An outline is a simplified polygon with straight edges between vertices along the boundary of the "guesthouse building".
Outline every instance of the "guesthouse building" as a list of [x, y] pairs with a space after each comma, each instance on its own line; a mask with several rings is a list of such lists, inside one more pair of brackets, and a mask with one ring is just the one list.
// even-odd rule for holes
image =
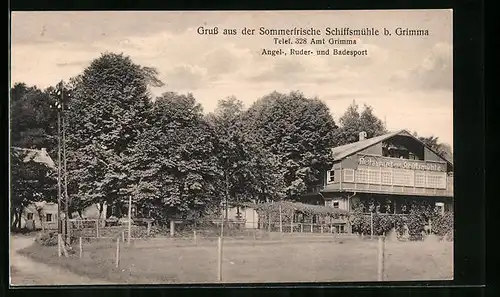
[[453, 209], [453, 163], [434, 151], [424, 143], [405, 130], [403, 130], [367, 139], [365, 132], [359, 132], [359, 141], [333, 148], [334, 163], [332, 168], [324, 173], [323, 183], [313, 195], [327, 206], [346, 210], [351, 212], [364, 201], [376, 206], [379, 212], [396, 214], [408, 212], [412, 201], [426, 201], [442, 212]]

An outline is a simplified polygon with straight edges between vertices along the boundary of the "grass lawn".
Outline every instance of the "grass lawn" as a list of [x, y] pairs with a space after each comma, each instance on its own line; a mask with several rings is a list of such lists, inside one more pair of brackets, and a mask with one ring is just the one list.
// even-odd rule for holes
[[[328, 238], [323, 240], [319, 239], [303, 240], [288, 239], [279, 241], [225, 240], [223, 251], [223, 282], [327, 282], [350, 281], [377, 281], [377, 242], [368, 240]], [[35, 245], [25, 248], [22, 253], [36, 260], [65, 267], [75, 273], [98, 279], [106, 279], [113, 282], [126, 284], [179, 283], [211, 283], [217, 281], [217, 241], [201, 240], [196, 244], [186, 240], [176, 241], [164, 239], [162, 240], [136, 241], [129, 247], [123, 242], [120, 248], [120, 268], [115, 267], [116, 244], [109, 240], [96, 243], [85, 243], [82, 260], [78, 256], [78, 247], [74, 247], [76, 252], [68, 258], [57, 258], [57, 248]], [[449, 242], [400, 242], [386, 241], [385, 280], [392, 281], [423, 280], [451, 280], [453, 276], [453, 244]]]

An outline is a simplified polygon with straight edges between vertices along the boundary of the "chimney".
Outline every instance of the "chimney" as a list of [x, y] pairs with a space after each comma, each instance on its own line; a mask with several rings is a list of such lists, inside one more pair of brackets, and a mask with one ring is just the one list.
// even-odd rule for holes
[[359, 141], [365, 140], [367, 137], [367, 133], [365, 131], [361, 131], [359, 134]]

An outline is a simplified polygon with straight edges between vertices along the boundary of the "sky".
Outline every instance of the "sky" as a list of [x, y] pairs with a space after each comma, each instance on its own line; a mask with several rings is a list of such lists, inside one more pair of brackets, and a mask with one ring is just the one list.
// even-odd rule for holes
[[[298, 90], [308, 97], [316, 97], [326, 102], [336, 122], [354, 100], [361, 107], [365, 104], [373, 106], [375, 115], [385, 121], [389, 131], [406, 129], [424, 136], [437, 136], [443, 142], [453, 144], [453, 119], [452, 10], [415, 10], [411, 11], [323, 11], [167, 12], [124, 12], [13, 12], [11, 18], [11, 85], [20, 82], [44, 88], [80, 74], [96, 58], [105, 52], [123, 53], [142, 66], [155, 67], [166, 86], [152, 90], [156, 96], [166, 91], [193, 94], [206, 112], [214, 111], [218, 100], [234, 95], [248, 107], [258, 99], [274, 91], [285, 93]], [[375, 28], [381, 31], [386, 28], [393, 32], [391, 36], [352, 36], [341, 39], [356, 39], [357, 45], [326, 45], [310, 44], [311, 36], [307, 37], [307, 45], [275, 45], [273, 36], [257, 35], [260, 27], [271, 29], [316, 28], [323, 32], [317, 39], [339, 38], [324, 35], [326, 28]], [[262, 55], [262, 49], [276, 50], [282, 49], [287, 52], [291, 49], [348, 49], [367, 50], [367, 56], [298, 56], [290, 55], [273, 57]], [[428, 30], [428, 36], [395, 36], [395, 28]], [[201, 35], [196, 32], [199, 27], [210, 28], [219, 27], [219, 35]], [[237, 36], [220, 34], [223, 28], [237, 30]], [[240, 34], [245, 27], [257, 30], [254, 36]]]

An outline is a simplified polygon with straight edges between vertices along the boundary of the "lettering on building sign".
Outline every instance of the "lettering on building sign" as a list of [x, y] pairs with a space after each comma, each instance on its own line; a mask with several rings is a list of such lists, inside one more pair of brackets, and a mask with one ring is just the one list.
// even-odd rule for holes
[[434, 171], [438, 171], [443, 172], [447, 170], [444, 164], [434, 163], [421, 162], [417, 162], [406, 160], [397, 160], [364, 156], [359, 158], [359, 165], [378, 167], [395, 168], [408, 169], [415, 170]]

